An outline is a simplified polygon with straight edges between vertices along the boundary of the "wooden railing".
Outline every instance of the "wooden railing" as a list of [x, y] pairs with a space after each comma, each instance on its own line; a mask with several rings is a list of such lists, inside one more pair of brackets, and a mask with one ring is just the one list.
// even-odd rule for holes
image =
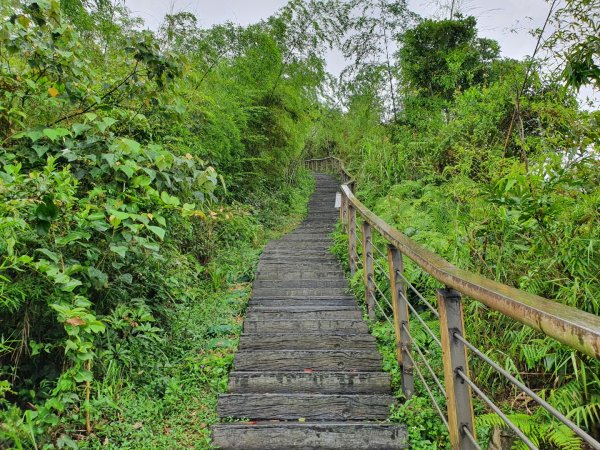
[[[470, 342], [465, 335], [462, 299], [463, 294], [510, 318], [561, 342], [566, 345], [593, 358], [600, 358], [600, 317], [554, 301], [505, 285], [459, 268], [413, 241], [389, 225], [360, 202], [353, 194], [354, 179], [337, 157], [306, 160], [306, 167], [314, 171], [335, 174], [342, 180], [340, 216], [344, 230], [348, 236], [348, 255], [350, 270], [353, 275], [361, 267], [364, 274], [365, 300], [370, 319], [375, 319], [377, 310], [394, 328], [398, 360], [401, 370], [403, 394], [409, 399], [414, 393], [414, 372], [418, 376], [448, 430], [452, 449], [480, 449], [475, 432], [472, 397], [474, 392], [531, 450], [538, 448], [475, 383], [469, 375], [468, 351], [490, 366], [576, 434], [591, 448], [600, 450], [600, 443]], [[446, 287], [436, 291], [437, 308], [414, 287], [404, 274], [404, 256]], [[436, 344], [441, 347], [444, 372], [442, 381], [412, 336], [410, 330], [410, 318], [415, 318]], [[422, 319], [409, 297], [416, 299], [439, 320], [439, 336]], [[373, 231], [378, 233], [387, 244], [387, 253], [381, 250], [374, 244]], [[432, 390], [439, 388], [446, 400], [446, 413], [436, 400]], [[418, 357], [427, 369], [427, 376], [435, 382], [430, 386], [414, 359]], [[361, 219], [361, 259], [357, 250], [358, 232], [357, 217]], [[377, 262], [376, 253], [387, 260], [387, 269]], [[387, 284], [383, 289], [377, 284], [376, 271]], [[389, 288], [391, 299], [383, 293]]]

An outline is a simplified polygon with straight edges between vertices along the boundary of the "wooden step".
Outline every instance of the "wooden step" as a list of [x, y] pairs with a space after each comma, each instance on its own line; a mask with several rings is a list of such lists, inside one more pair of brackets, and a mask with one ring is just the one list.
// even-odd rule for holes
[[295, 288], [275, 287], [271, 288], [263, 287], [253, 288], [253, 295], [260, 296], [280, 296], [284, 297], [293, 296], [306, 296], [306, 297], [327, 295], [334, 296], [342, 296], [347, 294], [347, 289], [342, 287], [334, 288], [328, 288], [324, 289], [320, 288]]
[[292, 312], [305, 313], [316, 312], [339, 311], [357, 311], [362, 312], [361, 308], [356, 304], [329, 305], [317, 304], [304, 305], [300, 303], [294, 303], [292, 304], [287, 304], [272, 306], [257, 306], [252, 304], [247, 308], [246, 313], [248, 315], [261, 312], [263, 313], [268, 312]]
[[263, 270], [265, 269], [258, 271], [257, 270], [255, 279], [263, 281], [277, 281], [281, 283], [290, 280], [338, 280], [344, 276], [342, 269], [336, 270], [314, 271], [314, 269], [303, 269], [280, 271], [282, 270]]
[[283, 394], [261, 394], [224, 394], [220, 395], [217, 408], [220, 417], [247, 418], [253, 420], [296, 420], [300, 419], [311, 420], [386, 420], [389, 414], [390, 407], [395, 401], [393, 396], [380, 394], [359, 394], [355, 395], [339, 394], [305, 394], [301, 393]]
[[357, 306], [356, 300], [352, 299], [345, 299], [341, 298], [335, 299], [309, 298], [300, 299], [292, 298], [277, 298], [273, 297], [271, 298], [252, 298], [249, 302], [249, 306], [279, 307], [277, 306], [287, 307], [332, 306], [330, 307], [339, 306]]
[[343, 310], [306, 310], [291, 308], [286, 308], [284, 309], [265, 311], [257, 311], [253, 309], [249, 309], [247, 312], [247, 317], [252, 320], [262, 321], [275, 320], [315, 320], [326, 319], [330, 320], [351, 319], [362, 319], [362, 313], [359, 309]]
[[327, 372], [306, 372], [302, 371], [292, 372], [277, 372], [249, 371], [241, 372], [235, 371], [229, 374], [229, 393], [301, 393], [340, 394], [391, 394], [389, 374], [382, 372], [343, 372], [339, 371]]
[[326, 350], [345, 349], [349, 348], [367, 350], [377, 353], [375, 338], [367, 333], [357, 334], [314, 333], [310, 334], [294, 333], [265, 333], [263, 334], [241, 334], [239, 347], [243, 350], [310, 350]]
[[224, 450], [396, 450], [409, 448], [406, 429], [402, 425], [382, 423], [354, 422], [296, 423], [261, 423], [251, 424], [239, 423], [217, 424], [212, 427], [214, 445]]
[[343, 370], [354, 371], [382, 371], [382, 359], [378, 352], [368, 350], [342, 349], [336, 350], [277, 350], [267, 349], [265, 350], [250, 350], [238, 351], [234, 359], [234, 368], [238, 371], [293, 371], [302, 370], [327, 371]]
[[293, 332], [300, 333], [331, 332], [335, 332], [341, 334], [354, 334], [362, 332], [367, 333], [368, 328], [365, 322], [361, 320], [280, 320], [258, 321], [246, 319], [244, 323], [244, 333], [289, 333]]
[[294, 289], [327, 289], [327, 293], [331, 289], [341, 289], [345, 291], [348, 287], [348, 283], [344, 278], [340, 277], [338, 279], [330, 280], [315, 279], [311, 280], [289, 280], [282, 283], [280, 280], [266, 280], [262, 279], [253, 281], [253, 287], [254, 292], [260, 288], [285, 290]]

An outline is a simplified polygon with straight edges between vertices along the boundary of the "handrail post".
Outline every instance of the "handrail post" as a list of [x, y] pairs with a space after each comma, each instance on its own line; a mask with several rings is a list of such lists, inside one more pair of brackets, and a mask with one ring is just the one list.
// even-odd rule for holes
[[464, 318], [460, 293], [452, 289], [437, 289], [437, 296], [440, 319], [440, 329], [443, 358], [445, 386], [446, 390], [450, 441], [452, 450], [474, 450], [475, 448], [463, 430], [467, 428], [471, 434], [475, 436], [474, 418], [472, 401], [471, 388], [457, 375], [458, 369], [469, 376], [468, 360], [466, 348], [463, 343], [454, 337], [455, 333], [464, 336]]
[[375, 319], [375, 303], [374, 271], [372, 247], [372, 233], [370, 224], [365, 220], [362, 225], [363, 262], [365, 293], [365, 299], [367, 304], [368, 314], [371, 320]]
[[357, 239], [356, 234], [356, 212], [355, 208], [350, 205], [348, 207], [348, 234], [349, 256], [349, 264], [351, 276], [355, 276], [354, 275], [357, 269], [357, 259], [358, 259], [356, 247], [356, 243]]
[[348, 217], [348, 213], [349, 203], [348, 199], [344, 192], [342, 191], [341, 213], [342, 232], [346, 232], [346, 226]]
[[400, 275], [404, 272], [403, 254], [394, 246], [390, 244], [388, 246], [388, 258], [393, 310], [396, 344], [397, 361], [401, 370], [402, 388], [405, 399], [409, 399], [413, 396], [414, 390], [413, 359], [412, 361], [411, 348], [409, 332], [409, 308], [408, 310], [406, 287]]

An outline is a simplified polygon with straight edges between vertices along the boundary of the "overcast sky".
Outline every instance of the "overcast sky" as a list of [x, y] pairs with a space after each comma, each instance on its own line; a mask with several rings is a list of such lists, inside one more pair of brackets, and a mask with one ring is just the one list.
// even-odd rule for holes
[[[535, 40], [528, 34], [528, 30], [542, 25], [548, 12], [548, 3], [544, 0], [462, 0], [467, 13], [477, 17], [479, 25], [480, 35], [500, 41], [504, 56], [519, 58], [532, 53], [535, 46]], [[156, 29], [166, 13], [172, 10], [177, 11], [185, 10], [194, 13], [203, 27], [230, 21], [245, 25], [256, 22], [271, 15], [288, 2], [284, 0], [126, 0], [127, 5], [137, 15], [143, 18], [149, 28]], [[437, 9], [433, 0], [409, 0], [409, 7], [414, 11], [426, 17], [436, 13]]]
[[[529, 34], [529, 30], [543, 26], [550, 5], [544, 0], [458, 0], [465, 12], [476, 17], [478, 21], [479, 35], [496, 40], [500, 44], [503, 56], [519, 59], [532, 54], [537, 41]], [[174, 11], [188, 11], [194, 13], [203, 27], [208, 27], [214, 24], [230, 21], [244, 25], [254, 23], [271, 15], [287, 3], [287, 0], [125, 0], [127, 4], [134, 14], [142, 18], [150, 29], [156, 30], [165, 14]], [[409, 8], [424, 17], [430, 17], [440, 13], [436, 5], [445, 0], [408, 0]], [[339, 53], [330, 53], [327, 58], [329, 71], [337, 75], [344, 66], [344, 62]], [[591, 90], [586, 89], [579, 97], [583, 99], [584, 95], [592, 94]]]

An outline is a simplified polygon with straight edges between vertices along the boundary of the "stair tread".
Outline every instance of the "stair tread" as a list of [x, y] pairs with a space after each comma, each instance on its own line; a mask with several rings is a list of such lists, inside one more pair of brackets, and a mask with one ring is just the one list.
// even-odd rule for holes
[[388, 417], [391, 405], [395, 404], [395, 399], [392, 395], [380, 394], [329, 394], [307, 393], [245, 393], [241, 394], [223, 394], [219, 397], [218, 408], [220, 417], [231, 417], [255, 419], [263, 419], [294, 420], [300, 419], [313, 420], [384, 420]]
[[260, 422], [251, 424], [243, 423], [237, 423], [217, 424], [212, 427], [214, 443], [223, 450], [282, 450], [287, 449], [318, 450], [385, 450], [409, 448], [407, 440], [407, 435], [405, 427], [397, 424], [362, 422], [331, 422], [319, 423], [307, 422], [303, 423], [295, 422]]
[[339, 218], [339, 210], [335, 209], [335, 196], [340, 190], [338, 182], [328, 175], [316, 174], [316, 191], [308, 203], [309, 213], [303, 223], [292, 232], [267, 244], [260, 258], [232, 371], [229, 375], [228, 393], [220, 395], [217, 406], [219, 416], [262, 421], [242, 423], [221, 423], [212, 427], [214, 444], [223, 449], [268, 450], [300, 449], [379, 450], [409, 448], [405, 426], [385, 422], [396, 399], [391, 395], [390, 375], [382, 370], [382, 357], [363, 317], [363, 310], [349, 290], [349, 283], [338, 260], [330, 251], [333, 240], [331, 235]]
[[229, 377], [229, 393], [292, 393], [353, 394], [363, 393], [372, 394], [390, 394], [390, 375], [380, 371], [370, 372], [358, 371], [354, 372], [342, 371], [314, 371], [310, 372], [302, 371], [240, 371], [234, 370]]

